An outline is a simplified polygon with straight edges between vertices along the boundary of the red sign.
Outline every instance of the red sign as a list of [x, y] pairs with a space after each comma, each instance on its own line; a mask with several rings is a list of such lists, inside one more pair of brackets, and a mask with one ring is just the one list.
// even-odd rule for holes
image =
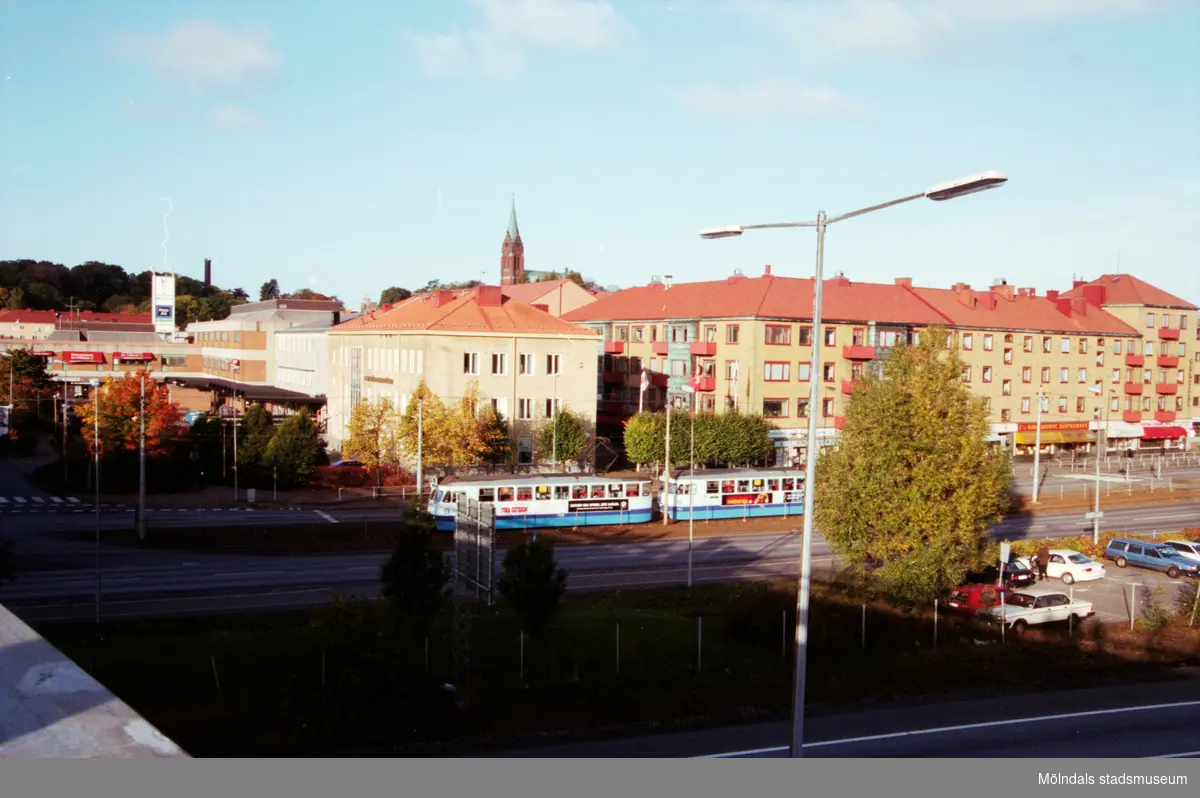
[[65, 362], [70, 363], [88, 363], [99, 364], [104, 362], [103, 353], [97, 352], [88, 352], [70, 351], [68, 352], [63, 352], [62, 356]]
[[151, 360], [155, 357], [153, 354], [148, 352], [136, 353], [116, 352], [113, 357], [124, 361], [145, 360]]
[[30, 354], [34, 356], [49, 357], [53, 357], [55, 353], [51, 350], [33, 350]]
[[[1088, 430], [1090, 427], [1090, 422], [1044, 422], [1040, 425], [1042, 431]], [[1035, 423], [1018, 423], [1018, 431], [1023, 432], [1034, 432], [1039, 426]]]
[[523, 514], [528, 512], [530, 508], [527, 506], [508, 506], [499, 508], [502, 514]]
[[736, 506], [754, 504], [766, 504], [770, 503], [771, 493], [761, 493], [759, 494], [726, 494], [722, 496], [722, 504], [728, 506]]

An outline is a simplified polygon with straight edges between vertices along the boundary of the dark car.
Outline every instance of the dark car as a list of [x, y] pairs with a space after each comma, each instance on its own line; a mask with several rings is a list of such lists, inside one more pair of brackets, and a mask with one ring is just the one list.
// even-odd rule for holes
[[1034, 571], [1026, 567], [1016, 560], [1012, 560], [1004, 565], [1004, 585], [1011, 587], [1017, 587], [1036, 583], [1036, 575]]

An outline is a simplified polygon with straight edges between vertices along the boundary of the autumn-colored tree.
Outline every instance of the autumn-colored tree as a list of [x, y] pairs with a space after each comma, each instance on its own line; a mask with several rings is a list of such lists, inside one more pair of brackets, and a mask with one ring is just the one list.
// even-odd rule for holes
[[[33, 355], [26, 349], [18, 349], [8, 351], [8, 356], [0, 359], [0, 404], [13, 405], [15, 417], [25, 416], [35, 411], [38, 398], [46, 389], [50, 381], [45, 358]], [[11, 397], [9, 393], [10, 384], [12, 389]], [[10, 371], [12, 378], [10, 383]]]
[[477, 381], [471, 381], [448, 418], [451, 448], [451, 465], [476, 465], [488, 450], [488, 442], [484, 437], [484, 429], [479, 413], [482, 405], [487, 404], [481, 400]]
[[481, 457], [484, 462], [492, 464], [504, 464], [512, 457], [513, 444], [508, 423], [500, 412], [488, 404], [480, 412], [479, 417], [481, 438], [485, 446]]
[[153, 379], [146, 370], [126, 373], [119, 377], [107, 377], [93, 392], [90, 401], [76, 406], [76, 412], [81, 421], [81, 432], [86, 443], [95, 451], [96, 443], [95, 436], [97, 413], [99, 414], [99, 450], [102, 457], [117, 452], [133, 452], [139, 450], [142, 379], [145, 378], [145, 427], [147, 456], [152, 457], [162, 453], [165, 441], [179, 436], [181, 414], [178, 403], [171, 402], [169, 388]]
[[590, 436], [590, 426], [582, 416], [567, 407], [560, 407], [554, 418], [546, 420], [538, 429], [537, 438], [538, 451], [542, 459], [551, 462], [579, 462], [585, 455]]
[[390, 398], [383, 397], [373, 401], [362, 400], [353, 408], [347, 429], [347, 433], [342, 452], [344, 459], [360, 461], [364, 466], [375, 470], [377, 484], [380, 484], [380, 466], [395, 464], [398, 458], [397, 434], [398, 420], [395, 406]]
[[884, 364], [884, 380], [869, 376], [859, 381], [846, 410], [844, 429], [836, 449], [821, 456], [817, 463], [814, 522], [836, 553], [846, 561], [872, 573], [880, 590], [895, 599], [914, 602], [931, 601], [941, 592], [957, 585], [968, 571], [979, 566], [986, 550], [986, 530], [1006, 511], [1010, 466], [1007, 455], [987, 447], [988, 419], [982, 403], [962, 382], [959, 355], [945, 347], [946, 329], [932, 328], [922, 333], [919, 345], [895, 347]]
[[414, 391], [400, 421], [399, 440], [401, 450], [406, 457], [413, 461], [417, 460], [418, 446], [418, 425], [421, 429], [421, 449], [423, 462], [433, 464], [450, 464], [453, 460], [453, 443], [450, 432], [451, 414], [439, 397], [432, 393], [423, 379]]
[[286, 487], [304, 485], [317, 463], [323, 448], [318, 429], [305, 408], [298, 413], [290, 416], [279, 425], [267, 448], [265, 461], [273, 466], [277, 462], [277, 474], [280, 485]]

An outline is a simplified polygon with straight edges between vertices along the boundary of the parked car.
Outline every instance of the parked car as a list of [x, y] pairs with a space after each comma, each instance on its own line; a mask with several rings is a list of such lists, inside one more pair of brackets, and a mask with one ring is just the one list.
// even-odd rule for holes
[[[1077, 581], [1091, 581], [1104, 578], [1106, 572], [1103, 563], [1098, 562], [1077, 551], [1066, 549], [1054, 549], [1049, 552], [1050, 557], [1047, 567], [1047, 577], [1061, 579], [1065, 584], [1070, 585]], [[1036, 566], [1031, 557], [1017, 558], [1024, 566], [1036, 571]]]
[[1004, 573], [1003, 577], [1005, 585], [1011, 587], [1017, 587], [1035, 584], [1037, 576], [1035, 571], [1020, 562], [1018, 558], [1010, 558], [1010, 561], [1004, 565]]
[[984, 609], [979, 616], [983, 622], [993, 624], [1004, 624], [1018, 634], [1030, 626], [1066, 621], [1073, 617], [1076, 623], [1094, 615], [1094, 604], [1083, 600], [1073, 600], [1066, 592], [1047, 590], [1030, 590], [1021, 592], [1009, 592], [1005, 594], [1004, 602]]
[[1119, 568], [1131, 565], [1165, 573], [1170, 578], [1174, 579], [1183, 574], [1193, 577], [1200, 577], [1200, 563], [1186, 557], [1169, 544], [1130, 538], [1114, 538], [1108, 543], [1104, 554], [1105, 558], [1113, 560]]
[[1166, 541], [1166, 544], [1172, 547], [1184, 557], [1197, 563], [1200, 563], [1200, 539], [1191, 541], [1182, 540], [1172, 540]]
[[946, 603], [950, 613], [960, 616], [967, 617], [973, 616], [982, 610], [1000, 603], [1002, 594], [1010, 596], [1012, 591], [1005, 587], [999, 587], [994, 584], [965, 584], [952, 591]]

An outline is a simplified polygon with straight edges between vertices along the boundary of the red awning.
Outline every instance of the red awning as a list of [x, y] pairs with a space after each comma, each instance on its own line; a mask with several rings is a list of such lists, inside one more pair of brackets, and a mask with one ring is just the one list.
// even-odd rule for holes
[[120, 352], [115, 352], [113, 358], [125, 361], [151, 360], [155, 357], [152, 353], [146, 352], [137, 353]]
[[48, 357], [52, 357], [56, 354], [51, 350], [33, 350], [29, 353], [34, 356]]
[[97, 352], [65, 351], [62, 355], [63, 360], [67, 363], [101, 364], [105, 362], [103, 353]]
[[1150, 440], [1173, 439], [1186, 437], [1187, 433], [1184, 427], [1168, 425], [1156, 425], [1154, 426], [1143, 426], [1143, 433], [1142, 438], [1145, 440]]

